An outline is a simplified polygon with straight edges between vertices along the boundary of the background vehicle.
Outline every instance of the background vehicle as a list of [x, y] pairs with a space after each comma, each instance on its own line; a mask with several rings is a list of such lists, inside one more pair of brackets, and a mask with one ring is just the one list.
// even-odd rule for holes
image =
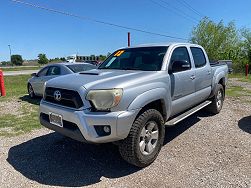
[[32, 98], [36, 96], [42, 96], [43, 94], [43, 87], [45, 82], [56, 77], [63, 75], [75, 73], [83, 71], [85, 71], [97, 68], [96, 66], [91, 64], [85, 63], [73, 63], [75, 64], [69, 63], [58, 63], [56, 64], [51, 64], [42, 68], [38, 73], [33, 73], [31, 78], [28, 81], [27, 87], [29, 96]]
[[71, 63], [75, 63], [76, 61], [77, 55], [75, 54], [71, 55], [66, 57], [66, 62]]
[[[228, 69], [226, 64], [220, 64], [216, 66], [211, 66], [205, 51], [201, 46], [193, 44], [173, 43], [124, 48], [116, 51], [99, 66], [98, 69], [54, 79], [46, 83], [44, 97], [41, 101], [40, 106], [40, 121], [43, 126], [80, 141], [96, 143], [117, 142], [121, 156], [128, 162], [139, 167], [144, 167], [152, 163], [157, 156], [163, 144], [165, 132], [164, 125], [171, 126], [176, 124], [202, 108], [207, 107], [210, 112], [215, 114], [220, 112], [224, 100]], [[71, 84], [66, 81], [71, 79]]]
[[99, 64], [99, 62], [95, 60], [87, 60], [83, 62], [91, 64], [98, 66]]

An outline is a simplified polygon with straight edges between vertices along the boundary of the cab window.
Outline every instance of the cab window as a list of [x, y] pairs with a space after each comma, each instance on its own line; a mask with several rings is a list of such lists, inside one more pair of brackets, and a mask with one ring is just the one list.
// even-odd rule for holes
[[186, 47], [177, 47], [173, 52], [171, 58], [169, 68], [173, 72], [179, 72], [189, 70], [191, 69], [191, 64], [190, 57], [189, 55]]
[[195, 67], [198, 68], [202, 67], [206, 65], [206, 59], [204, 53], [201, 48], [195, 47], [191, 47], [191, 51], [193, 56]]

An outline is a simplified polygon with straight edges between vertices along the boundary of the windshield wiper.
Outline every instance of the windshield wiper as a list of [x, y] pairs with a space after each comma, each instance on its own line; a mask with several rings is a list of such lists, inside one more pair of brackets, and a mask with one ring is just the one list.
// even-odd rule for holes
[[121, 70], [141, 70], [138, 68], [131, 68], [127, 67], [125, 68], [121, 68]]

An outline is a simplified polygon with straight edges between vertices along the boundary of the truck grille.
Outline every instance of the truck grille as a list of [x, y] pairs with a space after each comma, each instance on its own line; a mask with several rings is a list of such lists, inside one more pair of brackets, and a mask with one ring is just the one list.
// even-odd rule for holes
[[[83, 106], [83, 102], [80, 96], [77, 91], [70, 90], [57, 88], [48, 87], [45, 89], [45, 93], [44, 97], [45, 101], [46, 101], [57, 104], [64, 106], [73, 108], [77, 108], [77, 109], [82, 107]], [[60, 100], [56, 100], [54, 94], [55, 96], [55, 91], [59, 91], [60, 93]]]

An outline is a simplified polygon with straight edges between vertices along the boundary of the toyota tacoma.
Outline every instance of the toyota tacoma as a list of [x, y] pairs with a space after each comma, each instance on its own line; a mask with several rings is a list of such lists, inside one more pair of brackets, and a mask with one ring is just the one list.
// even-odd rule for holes
[[46, 127], [76, 140], [91, 143], [105, 143], [112, 142], [117, 144], [121, 155], [123, 159], [132, 164], [141, 167], [145, 167], [152, 163], [156, 158], [163, 144], [165, 133], [165, 126], [171, 126], [178, 123], [197, 111], [205, 107], [210, 112], [214, 114], [219, 113], [222, 108], [225, 95], [228, 68], [226, 64], [220, 64], [210, 65], [207, 55], [203, 47], [195, 44], [183, 43], [167, 43], [165, 44], [143, 45], [142, 46], [122, 48], [113, 53], [96, 69], [68, 75], [53, 79], [45, 83], [44, 88], [44, 94], [40, 104], [40, 121], [42, 125]]

